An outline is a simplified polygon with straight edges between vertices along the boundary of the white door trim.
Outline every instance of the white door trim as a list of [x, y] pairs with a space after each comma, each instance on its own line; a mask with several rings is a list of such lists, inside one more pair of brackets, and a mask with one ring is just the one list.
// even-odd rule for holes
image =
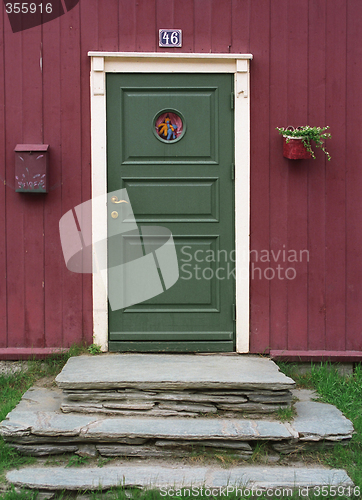
[[[106, 121], [106, 73], [233, 73], [235, 80], [235, 205], [236, 267], [236, 351], [240, 353], [249, 352], [249, 311], [250, 199], [250, 87], [249, 68], [252, 54], [214, 54], [176, 53], [88, 52], [91, 59], [91, 157], [92, 199], [107, 193]], [[94, 273], [92, 282], [93, 300], [93, 342], [102, 346], [103, 351], [108, 351], [108, 303], [106, 287], [98, 274]], [[93, 240], [98, 241], [107, 238], [107, 213], [105, 204], [101, 209], [97, 204], [97, 210], [93, 210], [92, 221]]]

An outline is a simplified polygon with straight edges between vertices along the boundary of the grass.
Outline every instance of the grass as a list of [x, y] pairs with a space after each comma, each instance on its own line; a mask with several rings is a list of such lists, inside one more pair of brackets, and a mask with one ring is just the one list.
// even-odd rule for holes
[[[309, 452], [304, 451], [294, 455], [296, 459], [312, 464], [345, 469], [356, 485], [362, 491], [362, 365], [356, 365], [353, 375], [341, 376], [331, 364], [313, 364], [308, 374], [299, 375], [295, 364], [279, 363], [280, 369], [296, 381], [298, 387], [314, 389], [319, 393], [321, 401], [335, 405], [353, 422], [356, 432], [350, 444], [346, 446], [338, 445], [332, 449]], [[0, 417], [2, 421], [19, 401], [23, 393], [38, 380], [43, 378], [52, 379], [61, 369], [71, 356], [89, 352], [86, 346], [73, 346], [70, 351], [61, 355], [52, 356], [42, 361], [30, 361], [24, 364], [27, 369], [11, 375], [0, 375]], [[89, 499], [120, 500], [159, 500], [177, 497], [207, 499], [223, 497], [209, 492], [188, 495], [187, 492], [175, 491], [170, 495], [154, 490], [125, 489], [119, 488], [106, 493], [99, 492], [87, 493]], [[4, 480], [5, 472], [10, 469], [37, 462], [35, 458], [22, 456], [9, 446], [0, 438], [0, 479]], [[291, 499], [301, 498], [314, 499], [360, 499], [361, 495], [351, 496], [339, 494], [338, 490], [328, 493], [328, 489], [316, 495], [309, 493], [301, 497], [296, 494], [281, 497]], [[0, 500], [11, 500], [15, 499], [36, 500], [37, 493], [28, 491], [18, 492], [13, 489], [0, 494]], [[246, 465], [260, 464], [267, 457], [268, 451], [266, 443], [260, 443], [256, 447], [250, 460], [241, 462]], [[229, 453], [219, 453], [213, 457], [223, 466], [235, 466], [241, 464]], [[276, 500], [280, 495], [241, 496], [231, 492], [228, 496], [229, 500], [255, 498]], [[84, 466], [88, 460], [77, 456], [67, 457], [69, 467]], [[281, 409], [279, 417], [287, 421], [293, 418], [292, 410]], [[98, 459], [98, 466], [103, 467], [109, 459]], [[198, 465], [200, 454], [195, 450], [194, 462]], [[69, 498], [63, 494], [59, 494], [58, 498]], [[52, 456], [48, 458], [51, 466]]]
[[341, 410], [346, 417], [352, 421], [355, 429], [355, 433], [350, 444], [346, 446], [338, 445], [331, 449], [304, 455], [306, 459], [311, 457], [315, 460], [325, 465], [335, 468], [344, 468], [356, 485], [360, 487], [362, 492], [362, 364], [356, 365], [353, 375], [342, 376], [338, 374], [337, 368], [329, 363], [312, 364], [310, 372], [303, 375], [298, 375], [295, 364], [280, 363], [280, 369], [285, 373], [294, 379], [299, 387], [307, 388], [316, 390], [320, 396], [320, 401], [332, 404]]
[[[70, 357], [76, 355], [86, 352], [86, 347], [82, 345], [73, 345], [70, 350], [62, 354], [50, 356], [44, 360], [32, 360], [25, 362], [21, 371], [11, 374], [0, 374], [0, 421], [4, 420], [6, 416], [18, 403], [24, 393], [28, 389], [38, 380], [44, 378], [52, 378], [57, 375]], [[12, 468], [17, 468], [23, 465], [28, 465], [36, 462], [35, 458], [21, 455], [14, 449], [8, 446], [0, 436], [0, 483], [5, 481], [5, 472]]]
[[80, 467], [80, 466], [88, 463], [89, 462], [89, 458], [87, 457], [83, 457], [76, 455], [72, 455], [74, 456], [71, 456], [68, 463], [65, 467]]
[[279, 420], [283, 422], [287, 421], [291, 421], [294, 417], [295, 412], [294, 411], [293, 407], [280, 407], [277, 411], [277, 416]]

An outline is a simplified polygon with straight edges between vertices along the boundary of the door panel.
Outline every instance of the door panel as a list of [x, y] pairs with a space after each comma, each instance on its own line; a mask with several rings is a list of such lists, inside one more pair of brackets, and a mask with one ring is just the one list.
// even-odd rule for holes
[[[132, 200], [132, 206], [137, 222], [190, 222], [194, 221], [213, 222], [219, 222], [219, 191], [218, 178], [204, 178], [196, 180], [193, 178], [189, 178], [176, 179], [172, 178], [162, 179], [156, 177], [152, 179], [153, 178], [123, 178], [123, 184]], [[144, 199], [152, 199], [152, 204], [146, 205]]]
[[[234, 321], [233, 308], [235, 292], [233, 267], [234, 233], [234, 192], [231, 172], [233, 160], [233, 112], [231, 108], [231, 94], [233, 90], [233, 76], [225, 74], [107, 74], [107, 132], [108, 192], [126, 188], [137, 223], [141, 226], [165, 226], [172, 232], [179, 262], [180, 278], [171, 288], [147, 301], [116, 311], [109, 310], [110, 351], [233, 351], [235, 347]], [[163, 140], [157, 135], [156, 120], [162, 111], [179, 114], [183, 121], [183, 133], [174, 141]], [[118, 249], [111, 248], [110, 255], [122, 250]], [[108, 220], [109, 233], [114, 221]], [[108, 279], [112, 285], [112, 269]]]
[[[159, 164], [171, 162], [188, 164], [203, 163], [218, 163], [218, 130], [219, 124], [217, 108], [218, 98], [218, 88], [190, 88], [182, 90], [169, 88], [167, 92], [150, 88], [140, 88], [138, 92], [134, 90], [121, 89], [120, 98], [122, 149], [122, 164]], [[187, 110], [186, 130], [184, 138], [176, 143], [167, 144], [158, 140], [154, 141], [153, 126], [153, 119], [159, 111], [164, 109]], [[162, 80], [166, 81], [171, 75], [165, 75]], [[144, 75], [143, 79], [147, 81], [148, 75]], [[147, 120], [140, 118], [147, 116]], [[200, 123], [201, 116], [204, 121]], [[140, 75], [132, 75], [136, 77]]]

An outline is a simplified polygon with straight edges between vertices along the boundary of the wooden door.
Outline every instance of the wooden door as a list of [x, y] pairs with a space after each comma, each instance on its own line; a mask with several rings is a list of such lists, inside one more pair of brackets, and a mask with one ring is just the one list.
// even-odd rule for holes
[[[107, 74], [107, 134], [108, 192], [126, 188], [137, 223], [141, 226], [162, 226], [171, 230], [177, 252], [180, 275], [176, 285], [151, 299], [120, 310], [109, 310], [109, 351], [163, 351], [178, 352], [195, 351], [202, 352], [235, 350], [235, 331], [234, 314], [235, 292], [234, 257], [235, 238], [234, 233], [233, 146], [234, 129], [233, 104], [233, 75], [225, 74]], [[112, 269], [109, 269], [109, 282], [112, 283]]]

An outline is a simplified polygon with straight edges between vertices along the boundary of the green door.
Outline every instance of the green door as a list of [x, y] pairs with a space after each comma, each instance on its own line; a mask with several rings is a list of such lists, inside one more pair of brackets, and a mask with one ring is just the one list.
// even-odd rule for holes
[[[202, 352], [235, 351], [235, 324], [234, 320], [235, 288], [234, 255], [235, 240], [234, 226], [233, 151], [234, 124], [233, 109], [233, 75], [225, 74], [107, 74], [107, 134], [108, 192], [126, 188], [138, 226], [164, 226], [172, 232], [179, 264], [179, 279], [173, 286], [152, 299], [118, 310], [109, 310], [109, 351]], [[108, 272], [108, 281], [112, 283], [112, 268]], [[114, 222], [109, 217], [108, 228]]]

